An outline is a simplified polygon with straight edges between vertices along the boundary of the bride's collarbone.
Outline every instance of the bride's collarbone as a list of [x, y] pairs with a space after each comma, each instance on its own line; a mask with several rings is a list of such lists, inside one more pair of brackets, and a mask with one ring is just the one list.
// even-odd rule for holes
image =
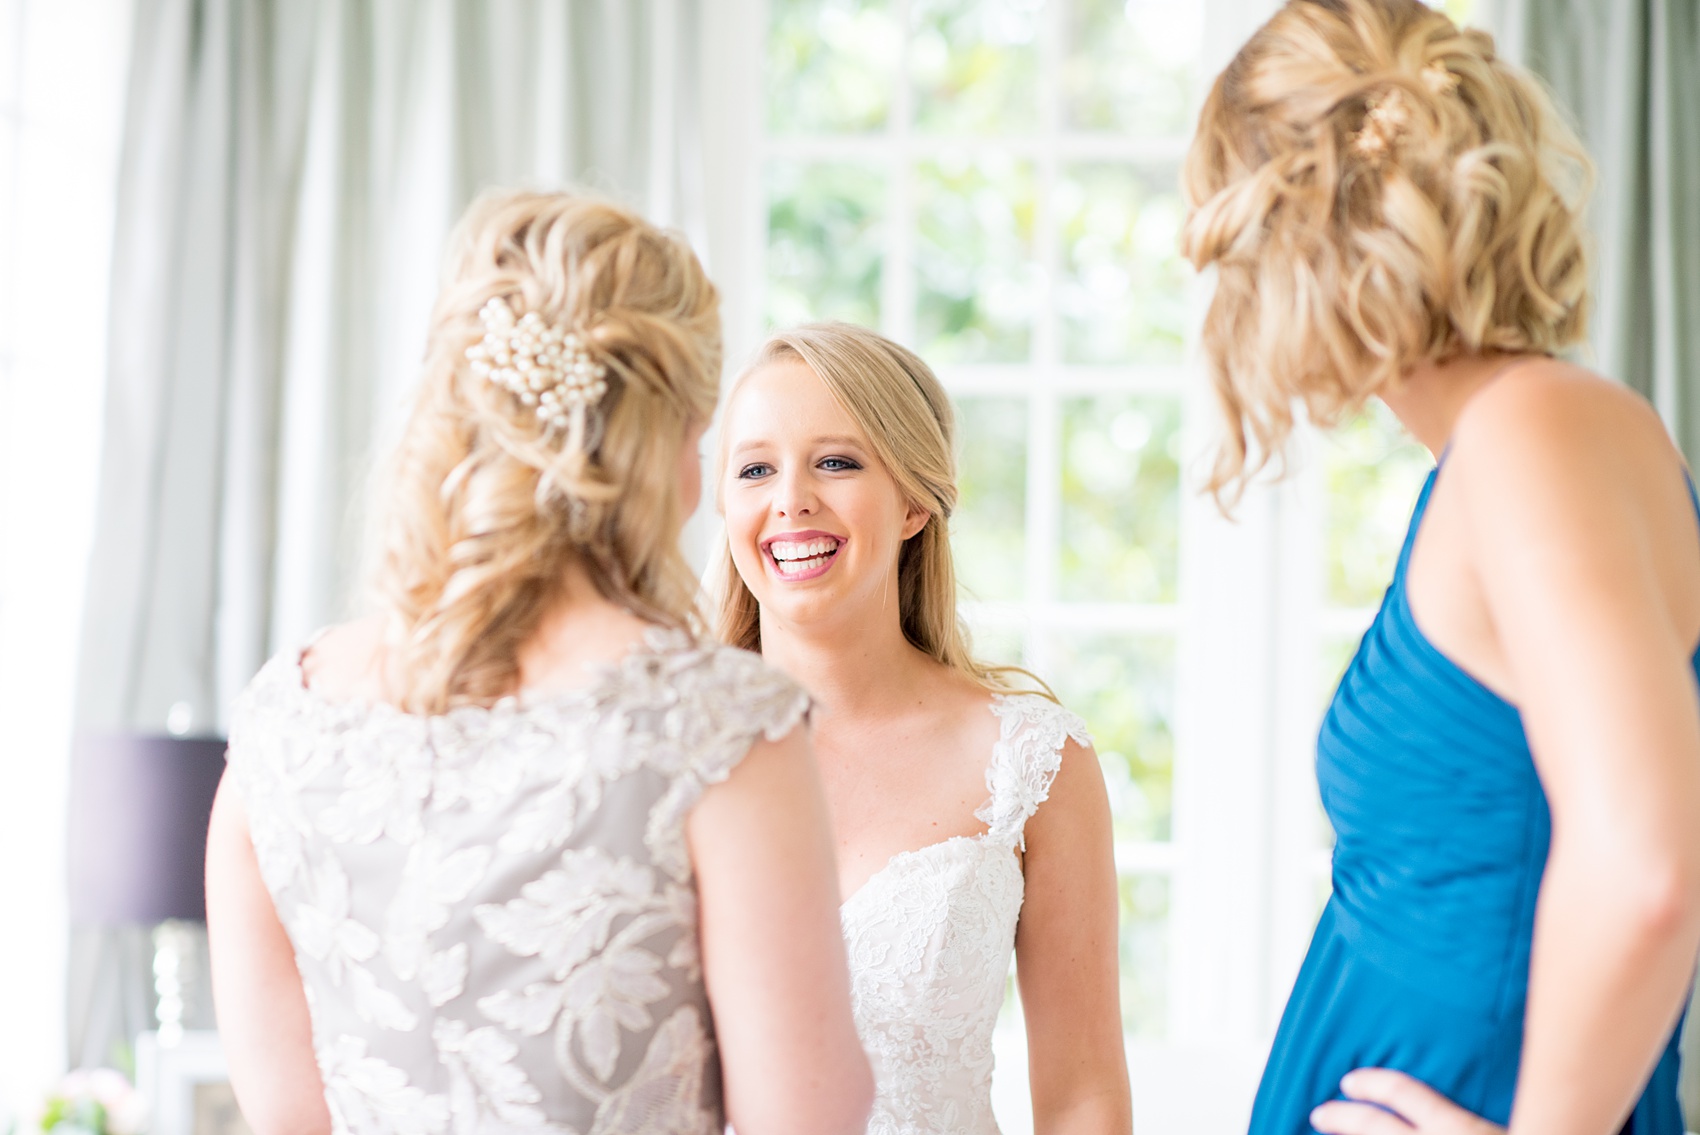
[[842, 894], [847, 898], [895, 862], [961, 839], [974, 839], [986, 834], [986, 824], [975, 815], [989, 798], [987, 773], [1000, 732], [996, 718], [982, 706], [977, 714], [941, 713], [896, 722], [872, 723], [834, 737], [817, 733], [816, 742], [838, 849]]

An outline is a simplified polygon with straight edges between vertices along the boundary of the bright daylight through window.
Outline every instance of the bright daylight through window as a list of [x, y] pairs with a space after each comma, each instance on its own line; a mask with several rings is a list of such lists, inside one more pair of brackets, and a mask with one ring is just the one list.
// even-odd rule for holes
[[[1113, 798], [1121, 882], [1122, 1009], [1129, 1035], [1161, 1043], [1171, 1035], [1175, 956], [1190, 949], [1170, 917], [1190, 881], [1185, 833], [1176, 829], [1177, 768], [1188, 759], [1188, 739], [1177, 732], [1177, 654], [1183, 637], [1210, 618], [1219, 581], [1189, 587], [1182, 535], [1201, 429], [1189, 343], [1202, 295], [1176, 248], [1183, 207], [1177, 177], [1207, 75], [1207, 26], [1227, 13], [1245, 32], [1267, 12], [1255, 4], [1185, 0], [771, 0], [767, 28], [763, 152], [766, 234], [764, 318], [772, 327], [825, 317], [866, 323], [915, 348], [938, 370], [958, 403], [963, 502], [953, 530], [969, 621], [981, 654], [1033, 668], [1091, 725]], [[1427, 457], [1378, 409], [1330, 441], [1314, 439], [1277, 522], [1281, 544], [1305, 543], [1303, 578], [1285, 578], [1272, 601], [1280, 634], [1299, 641], [1272, 652], [1265, 670], [1295, 656], [1308, 659], [1306, 681], [1267, 677], [1309, 742], [1324, 700], [1384, 589]], [[1327, 829], [1307, 778], [1270, 798], [1298, 800], [1302, 877], [1275, 892], [1291, 911], [1247, 912], [1242, 926], [1207, 921], [1204, 933], [1261, 935], [1266, 1000], [1277, 1007], [1327, 888]], [[1277, 776], [1309, 778], [1309, 769], [1289, 760]], [[1226, 785], [1197, 784], [1201, 808]], [[1207, 692], [1229, 711], [1236, 689]], [[1243, 565], [1248, 590], [1265, 563]], [[1269, 859], [1262, 846], [1247, 846], [1245, 858]]]

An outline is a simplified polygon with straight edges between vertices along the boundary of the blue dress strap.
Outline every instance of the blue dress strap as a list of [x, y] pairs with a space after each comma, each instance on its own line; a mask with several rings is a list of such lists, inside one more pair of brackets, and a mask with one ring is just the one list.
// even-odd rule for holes
[[[1418, 496], [1396, 564], [1394, 575], [1395, 581], [1400, 580], [1405, 576], [1414, 543], [1436, 482], [1442, 464], [1437, 463], [1436, 467], [1429, 472]], [[1443, 464], [1445, 456], [1444, 451], [1440, 458]]]

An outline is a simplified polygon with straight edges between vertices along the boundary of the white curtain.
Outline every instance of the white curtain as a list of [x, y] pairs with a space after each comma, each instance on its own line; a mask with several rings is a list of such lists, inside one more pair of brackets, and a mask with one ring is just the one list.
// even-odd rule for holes
[[[587, 187], [685, 230], [700, 248], [704, 234], [696, 81], [698, 0], [136, 0], [114, 241], [102, 474], [79, 665], [76, 725], [85, 732], [222, 733], [230, 701], [270, 654], [350, 612], [362, 550], [362, 513], [371, 458], [392, 437], [420, 359], [445, 236], [467, 201], [488, 186]], [[86, 926], [72, 931], [69, 1045], [72, 1064], [103, 1063], [150, 1023], [151, 979], [131, 932]], [[189, 1026], [210, 1023], [205, 1000], [191, 997]]]
[[372, 453], [393, 428], [416, 369], [445, 234], [467, 201], [487, 186], [589, 186], [702, 238], [695, 65], [696, 0], [138, 0], [116, 234], [102, 491], [80, 670], [78, 726], [91, 730], [219, 732], [230, 700], [270, 652], [347, 613], [361, 552], [360, 510]]

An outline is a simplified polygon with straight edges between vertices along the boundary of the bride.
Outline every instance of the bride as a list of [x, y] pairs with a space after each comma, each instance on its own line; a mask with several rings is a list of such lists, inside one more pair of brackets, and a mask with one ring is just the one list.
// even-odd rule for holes
[[1116, 895], [1110, 816], [1101, 772], [1080, 720], [1044, 694], [1016, 692], [1008, 671], [974, 660], [958, 620], [947, 523], [956, 501], [952, 406], [937, 379], [918, 356], [868, 330], [845, 324], [815, 324], [777, 335], [767, 343], [730, 398], [723, 427], [719, 497], [728, 535], [717, 611], [725, 641], [760, 652], [816, 696], [815, 745], [836, 836], [856, 1023], [878, 1083], [869, 1133], [991, 1134], [992, 1035], [1014, 951], [1027, 1031], [1034, 1130], [1051, 1133], [1128, 1132], [1132, 1123], [1117, 998]]

